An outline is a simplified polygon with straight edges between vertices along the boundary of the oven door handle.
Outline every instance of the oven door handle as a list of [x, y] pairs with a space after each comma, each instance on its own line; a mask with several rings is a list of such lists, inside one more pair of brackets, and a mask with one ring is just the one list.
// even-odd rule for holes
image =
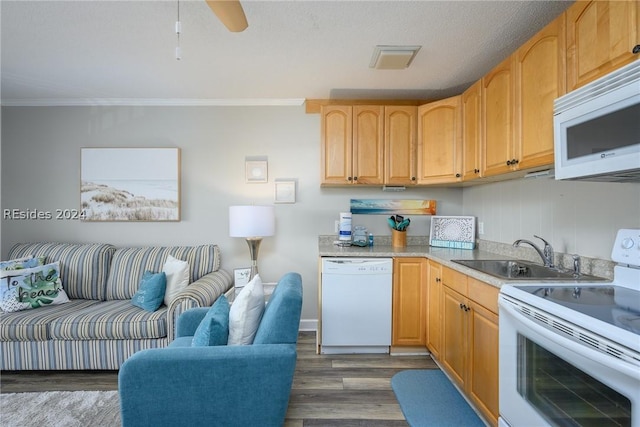
[[528, 327], [545, 338], [571, 351], [581, 355], [598, 363], [607, 366], [615, 365], [615, 369], [637, 380], [640, 380], [640, 370], [638, 366], [634, 366], [624, 360], [612, 356], [608, 356], [585, 345], [576, 342], [550, 330], [527, 318], [516, 310], [509, 302], [503, 301], [501, 297], [499, 300], [499, 306], [506, 314], [523, 323]]

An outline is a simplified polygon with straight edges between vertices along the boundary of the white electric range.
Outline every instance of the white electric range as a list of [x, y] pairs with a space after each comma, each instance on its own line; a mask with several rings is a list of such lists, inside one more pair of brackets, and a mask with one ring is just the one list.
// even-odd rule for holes
[[515, 283], [502, 286], [499, 297], [500, 349], [500, 425], [513, 427], [528, 426], [594, 426], [613, 425], [640, 427], [640, 229], [623, 229], [618, 231], [611, 258], [616, 262], [613, 281], [598, 283], [565, 282], [520, 285]]

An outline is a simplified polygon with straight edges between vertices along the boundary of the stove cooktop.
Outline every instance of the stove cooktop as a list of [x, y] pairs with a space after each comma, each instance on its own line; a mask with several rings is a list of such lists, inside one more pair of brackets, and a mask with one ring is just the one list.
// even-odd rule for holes
[[500, 293], [509, 296], [571, 323], [636, 351], [640, 353], [640, 229], [620, 229], [617, 234], [611, 256], [612, 260], [618, 263], [615, 267], [613, 282], [591, 283], [519, 283], [513, 282], [502, 287]]
[[514, 286], [515, 288], [566, 308], [626, 330], [640, 336], [640, 291], [618, 286], [599, 285], [601, 286], [553, 286], [549, 287], [539, 286]]

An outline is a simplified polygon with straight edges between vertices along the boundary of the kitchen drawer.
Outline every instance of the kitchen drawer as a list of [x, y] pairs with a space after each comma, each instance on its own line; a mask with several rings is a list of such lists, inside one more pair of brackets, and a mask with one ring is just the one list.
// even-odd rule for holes
[[449, 268], [443, 266], [442, 271], [443, 284], [448, 287], [463, 295], [463, 296], [467, 296], [467, 277], [466, 275]]
[[472, 300], [496, 314], [498, 313], [498, 300], [499, 288], [487, 284], [470, 277], [468, 277], [468, 297]]

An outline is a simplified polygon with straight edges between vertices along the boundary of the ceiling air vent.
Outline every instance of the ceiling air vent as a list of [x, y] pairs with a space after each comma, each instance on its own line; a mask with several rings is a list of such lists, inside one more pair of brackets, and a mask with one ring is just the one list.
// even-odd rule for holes
[[420, 50], [421, 46], [395, 46], [379, 45], [375, 47], [370, 64], [370, 68], [392, 70], [406, 69], [410, 65], [419, 50]]

